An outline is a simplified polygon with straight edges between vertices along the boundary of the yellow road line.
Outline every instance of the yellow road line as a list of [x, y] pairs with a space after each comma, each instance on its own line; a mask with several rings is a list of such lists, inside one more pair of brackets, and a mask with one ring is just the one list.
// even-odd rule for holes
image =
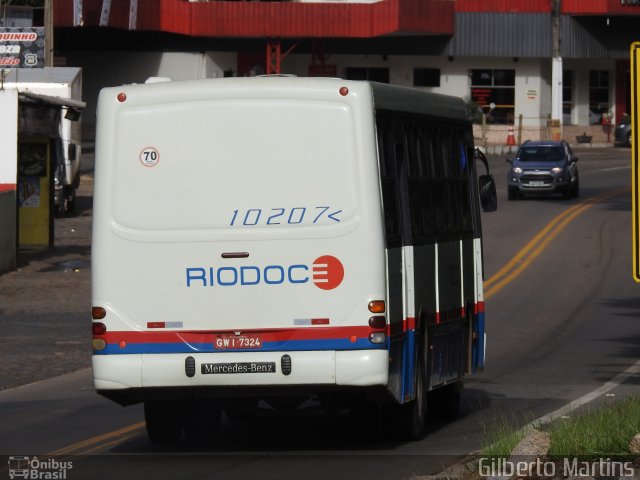
[[116, 437], [119, 437], [134, 431], [144, 428], [146, 422], [142, 421], [107, 433], [84, 440], [52, 452], [46, 455], [54, 456], [61, 455], [76, 454], [86, 448], [93, 447], [98, 444], [109, 441]]
[[589, 209], [594, 205], [610, 198], [620, 195], [629, 191], [629, 187], [626, 187], [599, 195], [579, 204], [575, 205], [558, 215], [537, 234], [504, 266], [484, 283], [485, 292], [484, 297], [486, 300], [497, 293], [509, 283], [517, 277], [539, 256], [549, 243], [553, 239], [575, 218]]

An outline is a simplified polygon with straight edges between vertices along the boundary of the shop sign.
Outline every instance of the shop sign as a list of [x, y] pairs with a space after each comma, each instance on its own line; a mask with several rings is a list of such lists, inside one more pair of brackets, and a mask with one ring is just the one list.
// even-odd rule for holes
[[44, 27], [3, 28], [0, 28], [0, 69], [15, 68], [44, 68], [45, 41]]

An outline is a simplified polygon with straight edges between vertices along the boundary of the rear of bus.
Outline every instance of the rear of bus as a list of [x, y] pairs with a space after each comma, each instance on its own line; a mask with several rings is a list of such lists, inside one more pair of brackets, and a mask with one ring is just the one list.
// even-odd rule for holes
[[93, 365], [96, 390], [121, 404], [168, 399], [282, 396], [387, 386], [389, 358], [383, 302], [386, 297], [384, 243], [370, 84], [340, 80], [267, 77], [155, 83], [104, 89], [99, 96], [96, 150], [92, 268]]

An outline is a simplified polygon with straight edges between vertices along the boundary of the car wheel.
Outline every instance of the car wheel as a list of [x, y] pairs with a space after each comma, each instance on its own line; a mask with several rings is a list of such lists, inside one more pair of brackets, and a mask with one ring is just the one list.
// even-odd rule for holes
[[627, 135], [627, 144], [630, 148], [632, 145], [632, 135], [630, 131]]
[[508, 190], [508, 200], [517, 200], [519, 196], [519, 192], [518, 192], [517, 188], [509, 187]]
[[576, 181], [572, 186], [571, 190], [571, 194], [573, 198], [578, 198], [579, 196], [579, 189], [580, 189], [579, 185], [579, 181], [577, 178]]

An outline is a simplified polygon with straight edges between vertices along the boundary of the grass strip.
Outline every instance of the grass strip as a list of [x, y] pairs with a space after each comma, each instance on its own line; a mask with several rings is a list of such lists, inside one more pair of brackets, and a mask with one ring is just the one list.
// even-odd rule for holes
[[510, 457], [512, 451], [515, 447], [526, 435], [525, 431], [514, 426], [520, 423], [514, 420], [510, 421], [505, 417], [493, 418], [489, 423], [483, 423], [483, 445], [481, 451], [483, 456], [502, 458], [506, 459]]
[[586, 459], [595, 460], [604, 457], [622, 457], [629, 456], [629, 444], [632, 438], [640, 432], [640, 397], [632, 396], [595, 409], [584, 414], [565, 419], [561, 419], [553, 424], [550, 429], [551, 441], [549, 456], [553, 459], [577, 456]]

